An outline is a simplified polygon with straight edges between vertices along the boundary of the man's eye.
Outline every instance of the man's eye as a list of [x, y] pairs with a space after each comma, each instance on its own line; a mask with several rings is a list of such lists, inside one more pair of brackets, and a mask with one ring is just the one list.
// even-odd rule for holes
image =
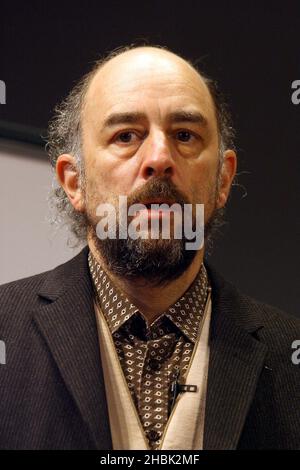
[[119, 141], [123, 143], [130, 143], [134, 141], [137, 137], [135, 133], [131, 131], [126, 131], [128, 132], [123, 132], [119, 134], [116, 138], [116, 141]]
[[192, 133], [188, 131], [178, 131], [176, 135], [177, 139], [181, 141], [182, 142], [189, 142], [193, 137]]

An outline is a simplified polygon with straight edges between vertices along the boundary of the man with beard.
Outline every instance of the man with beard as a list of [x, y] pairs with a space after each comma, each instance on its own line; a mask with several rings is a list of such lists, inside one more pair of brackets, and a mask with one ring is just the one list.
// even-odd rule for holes
[[[49, 272], [1, 287], [1, 337], [7, 345], [7, 365], [1, 368], [0, 417], [0, 444], [2, 448], [63, 449], [177, 449], [298, 448], [300, 441], [299, 404], [296, 400], [296, 391], [299, 386], [299, 371], [291, 360], [293, 341], [300, 337], [298, 321], [269, 306], [247, 297], [226, 281], [203, 259], [220, 221], [236, 171], [237, 162], [228, 114], [212, 82], [179, 56], [159, 47], [129, 47], [116, 52], [97, 64], [81, 81], [59, 107], [49, 129], [49, 153], [59, 184], [54, 193], [54, 204], [78, 239], [87, 241], [85, 249], [70, 261]], [[117, 209], [120, 196], [126, 196], [129, 210], [133, 204], [144, 204], [140, 220], [162, 223], [171, 212], [155, 208], [152, 204], [192, 205], [192, 226], [197, 227], [196, 207], [204, 205], [204, 242], [199, 249], [186, 250], [187, 237], [151, 237], [149, 225], [143, 229], [144, 237], [120, 237], [124, 225]], [[116, 237], [98, 238], [99, 211], [104, 203], [116, 209]], [[170, 216], [171, 229], [178, 222]]]

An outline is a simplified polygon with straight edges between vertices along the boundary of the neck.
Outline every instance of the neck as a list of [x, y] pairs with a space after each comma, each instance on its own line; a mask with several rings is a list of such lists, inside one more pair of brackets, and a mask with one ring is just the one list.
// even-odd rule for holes
[[117, 288], [123, 292], [131, 303], [135, 305], [144, 316], [150, 323], [156, 319], [160, 314], [166, 310], [180, 298], [189, 287], [195, 279], [203, 261], [203, 249], [199, 251], [186, 271], [180, 277], [161, 287], [153, 286], [144, 279], [136, 279], [133, 281], [127, 279], [121, 278], [110, 271], [98, 251], [95, 247], [92, 239], [88, 239], [88, 245], [93, 255], [99, 264], [103, 266], [105, 270]]

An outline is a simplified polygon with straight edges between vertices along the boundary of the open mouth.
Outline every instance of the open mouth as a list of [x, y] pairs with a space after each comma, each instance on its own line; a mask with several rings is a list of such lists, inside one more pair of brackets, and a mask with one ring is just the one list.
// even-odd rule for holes
[[158, 199], [154, 199], [150, 201], [149, 200], [141, 203], [146, 206], [147, 209], [153, 209], [152, 205], [160, 205], [164, 204], [168, 206], [168, 207], [175, 203], [174, 202], [174, 201]]
[[173, 220], [173, 216], [172, 212], [174, 208], [172, 210], [171, 207], [174, 203], [174, 201], [158, 199], [153, 199], [152, 201], [148, 200], [141, 203], [145, 206], [145, 209], [139, 211], [140, 214], [143, 214], [151, 218], [157, 218], [161, 219], [162, 218], [169, 217]]

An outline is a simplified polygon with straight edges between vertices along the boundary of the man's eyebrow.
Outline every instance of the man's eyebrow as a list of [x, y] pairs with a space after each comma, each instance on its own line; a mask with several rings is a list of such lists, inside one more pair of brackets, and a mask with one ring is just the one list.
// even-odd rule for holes
[[116, 125], [123, 124], [134, 124], [141, 120], [146, 119], [146, 115], [144, 113], [136, 112], [123, 112], [121, 113], [116, 113], [112, 114], [107, 117], [104, 122], [103, 127], [112, 127]]
[[168, 116], [168, 120], [172, 123], [188, 122], [193, 123], [199, 124], [205, 127], [207, 126], [208, 122], [204, 115], [201, 113], [197, 111], [188, 111], [181, 110], [170, 113]]
[[[140, 121], [148, 119], [145, 113], [137, 112], [121, 112], [119, 113], [114, 113], [108, 116], [104, 121], [103, 128], [107, 127], [111, 127], [122, 124], [135, 124]], [[176, 123], [187, 122], [199, 124], [206, 128], [207, 124], [207, 120], [203, 114], [197, 111], [192, 111], [178, 110], [171, 113], [167, 115], [167, 120], [171, 123]]]

